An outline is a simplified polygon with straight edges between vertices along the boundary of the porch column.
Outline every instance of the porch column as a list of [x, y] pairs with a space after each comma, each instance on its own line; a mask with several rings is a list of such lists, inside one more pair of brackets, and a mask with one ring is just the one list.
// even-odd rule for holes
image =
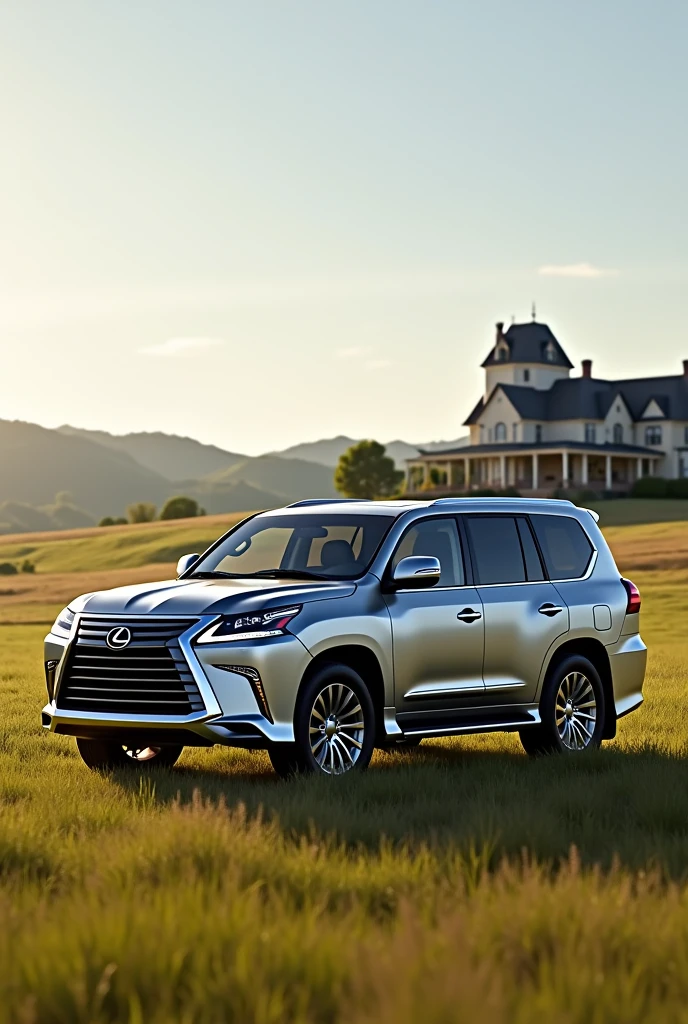
[[423, 473], [423, 477], [422, 486], [424, 487], [429, 486], [430, 480], [430, 467], [428, 462], [422, 462]]
[[605, 484], [606, 490], [610, 491], [612, 488], [612, 458], [609, 454], [605, 456]]
[[585, 451], [582, 455], [582, 463], [581, 482], [583, 485], [587, 485], [589, 480], [588, 471], [588, 455]]
[[449, 459], [446, 464], [446, 483], [447, 487], [451, 488], [452, 484], [452, 463]]
[[535, 451], [532, 455], [532, 486], [533, 490], [537, 490], [539, 487], [539, 462], [538, 455]]
[[506, 473], [506, 456], [501, 454], [500, 459], [500, 473], [501, 483], [500, 485], [503, 490], [507, 486]]
[[466, 491], [470, 490], [470, 461], [467, 457], [463, 459], [464, 467], [464, 488]]
[[642, 457], [638, 457], [636, 461], [636, 479], [638, 480], [642, 478], [643, 474], [643, 462]]
[[567, 450], [562, 451], [562, 478], [563, 486], [566, 488], [568, 484], [569, 476], [569, 454]]

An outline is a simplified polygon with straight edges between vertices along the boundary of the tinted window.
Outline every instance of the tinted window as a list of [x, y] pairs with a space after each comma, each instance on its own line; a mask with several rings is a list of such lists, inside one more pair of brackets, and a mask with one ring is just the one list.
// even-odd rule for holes
[[528, 581], [540, 581], [544, 579], [544, 575], [540, 559], [530, 527], [526, 519], [520, 518], [516, 520], [526, 567], [527, 577]]
[[578, 578], [584, 575], [592, 554], [592, 546], [582, 527], [575, 519], [565, 516], [543, 515], [533, 515], [531, 520], [542, 551], [549, 576], [552, 580], [558, 580]]
[[216, 571], [238, 576], [273, 570], [287, 571], [293, 569], [336, 578], [353, 578], [362, 574], [370, 563], [382, 539], [394, 521], [394, 516], [342, 513], [296, 513], [292, 514], [261, 514], [240, 525], [194, 567], [194, 573]]
[[471, 542], [476, 577], [478, 584], [514, 583], [525, 582], [526, 578], [524, 562], [516, 519], [506, 516], [482, 516], [480, 517], [467, 517], [466, 524]]
[[404, 534], [396, 550], [392, 560], [392, 570], [403, 557], [418, 555], [437, 557], [442, 569], [439, 586], [462, 586], [465, 581], [462, 556], [457, 527], [455, 520], [438, 518], [417, 522]]

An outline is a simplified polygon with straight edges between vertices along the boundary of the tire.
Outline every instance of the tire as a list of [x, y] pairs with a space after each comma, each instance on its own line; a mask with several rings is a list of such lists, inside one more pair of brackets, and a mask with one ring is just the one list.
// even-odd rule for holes
[[360, 675], [348, 666], [337, 664], [328, 664], [319, 669], [305, 684], [298, 698], [294, 721], [295, 742], [291, 744], [275, 744], [267, 751], [276, 772], [283, 777], [301, 774], [341, 775], [366, 769], [371, 759], [375, 744], [375, 711], [369, 691]]
[[155, 767], [171, 768], [177, 761], [183, 749], [182, 744], [168, 744], [143, 748], [137, 748], [111, 740], [77, 738], [76, 742], [79, 753], [85, 764], [92, 770], [112, 769], [149, 770]]
[[582, 655], [570, 655], [554, 665], [548, 673], [540, 703], [541, 725], [519, 731], [520, 739], [525, 752], [531, 756], [555, 753], [570, 755], [599, 748], [601, 743], [605, 717], [605, 702], [604, 691], [600, 677], [594, 665]]

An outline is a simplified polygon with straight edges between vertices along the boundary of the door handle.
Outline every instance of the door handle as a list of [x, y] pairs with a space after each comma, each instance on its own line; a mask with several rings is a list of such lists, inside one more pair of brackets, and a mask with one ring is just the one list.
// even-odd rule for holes
[[560, 613], [564, 610], [563, 607], [555, 605], [551, 603], [545, 603], [538, 609], [539, 613], [547, 616], [552, 617]]
[[466, 608], [457, 614], [457, 618], [462, 621], [469, 623], [473, 622], [482, 617], [481, 613], [471, 608]]

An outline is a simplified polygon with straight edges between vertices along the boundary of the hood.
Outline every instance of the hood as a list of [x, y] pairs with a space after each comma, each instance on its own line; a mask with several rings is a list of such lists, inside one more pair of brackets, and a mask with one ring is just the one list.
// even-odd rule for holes
[[196, 580], [188, 579], [124, 587], [85, 595], [69, 604], [72, 609], [80, 613], [145, 615], [150, 614], [181, 615], [202, 615], [233, 614], [350, 596], [357, 590], [354, 582], [332, 581], [303, 582], [247, 579], [243, 580]]

